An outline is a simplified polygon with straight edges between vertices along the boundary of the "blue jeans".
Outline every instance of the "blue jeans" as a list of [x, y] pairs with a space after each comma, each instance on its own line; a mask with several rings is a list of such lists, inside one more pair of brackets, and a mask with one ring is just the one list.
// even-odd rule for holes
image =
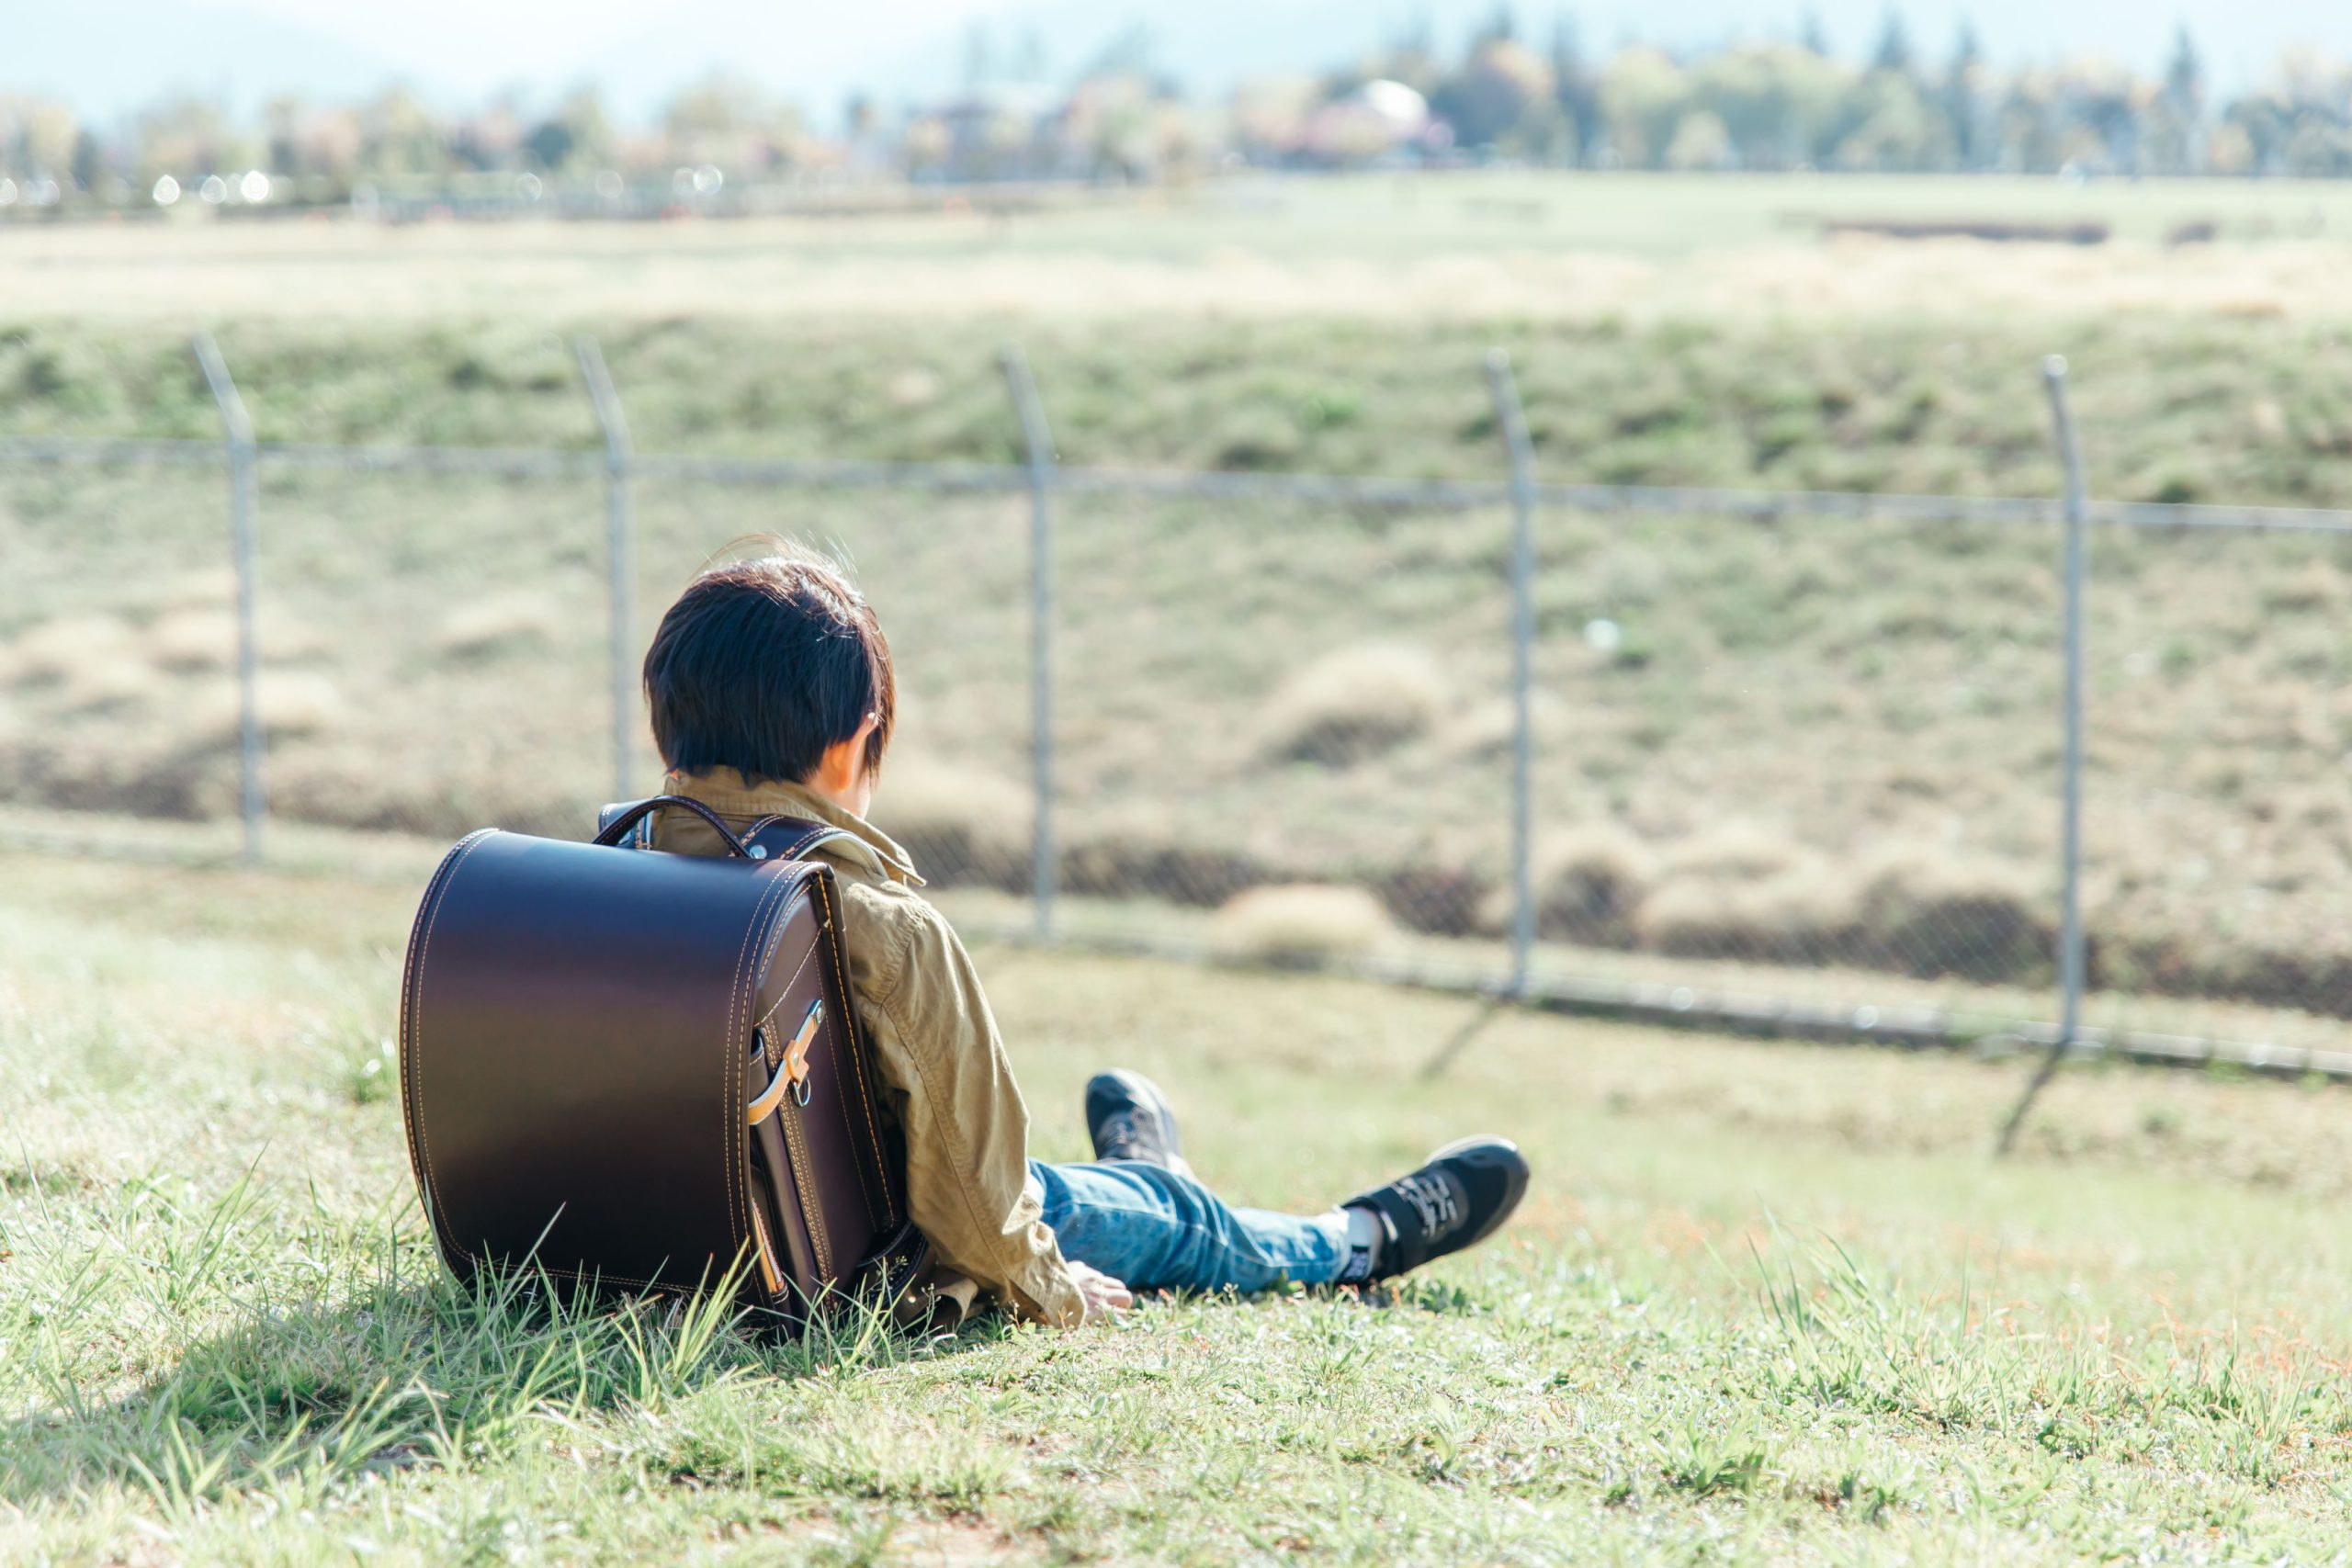
[[1044, 1189], [1043, 1221], [1055, 1231], [1065, 1257], [1086, 1264], [1138, 1290], [1255, 1292], [1286, 1281], [1313, 1285], [1335, 1280], [1348, 1258], [1347, 1222], [1336, 1210], [1311, 1217], [1228, 1207], [1198, 1181], [1152, 1164], [1125, 1160], [1052, 1165], [1031, 1161], [1030, 1170]]

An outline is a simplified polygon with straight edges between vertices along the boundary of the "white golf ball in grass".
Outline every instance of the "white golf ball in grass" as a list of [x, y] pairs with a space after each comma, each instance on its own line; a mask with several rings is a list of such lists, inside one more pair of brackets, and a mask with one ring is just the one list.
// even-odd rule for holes
[[1619, 624], [1609, 618], [1594, 618], [1587, 622], [1583, 630], [1583, 637], [1587, 646], [1596, 651], [1605, 653], [1613, 652], [1622, 645], [1623, 630]]

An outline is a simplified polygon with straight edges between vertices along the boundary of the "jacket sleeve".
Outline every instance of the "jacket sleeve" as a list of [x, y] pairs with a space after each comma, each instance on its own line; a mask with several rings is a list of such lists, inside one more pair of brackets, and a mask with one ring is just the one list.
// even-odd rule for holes
[[1005, 1050], [970, 958], [944, 918], [920, 899], [909, 899], [894, 962], [883, 975], [873, 1005], [897, 1038], [884, 1070], [900, 1080], [910, 1213], [943, 1262], [998, 1293], [1016, 1313], [1049, 1323], [1069, 1325], [1083, 1317], [1082, 1301], [1051, 1229], [1041, 1221], [1041, 1197], [1028, 1178], [1028, 1117]]

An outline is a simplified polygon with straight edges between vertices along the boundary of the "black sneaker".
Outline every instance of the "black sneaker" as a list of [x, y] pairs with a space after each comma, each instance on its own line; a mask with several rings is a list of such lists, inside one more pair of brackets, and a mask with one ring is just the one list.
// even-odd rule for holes
[[1530, 1177], [1529, 1166], [1513, 1143], [1498, 1137], [1476, 1136], [1453, 1142], [1435, 1151], [1419, 1169], [1347, 1201], [1342, 1207], [1363, 1207], [1380, 1218], [1385, 1234], [1367, 1279], [1391, 1279], [1485, 1239], [1501, 1225], [1522, 1198]]
[[1120, 1070], [1098, 1074], [1087, 1082], [1084, 1099], [1085, 1112], [1096, 1160], [1129, 1160], [1157, 1165], [1191, 1178], [1193, 1170], [1182, 1156], [1175, 1111], [1156, 1084], [1136, 1072]]

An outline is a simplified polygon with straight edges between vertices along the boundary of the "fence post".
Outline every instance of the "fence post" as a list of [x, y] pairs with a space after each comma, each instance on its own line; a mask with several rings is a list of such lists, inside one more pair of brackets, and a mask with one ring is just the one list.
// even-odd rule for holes
[[223, 426], [230, 467], [237, 649], [243, 858], [248, 864], [260, 862], [266, 807], [264, 779], [264, 736], [258, 688], [255, 442], [252, 423], [226, 364], [209, 333], [198, 333], [191, 345], [214, 398]]
[[633, 550], [630, 486], [631, 442], [626, 419], [596, 338], [582, 333], [574, 338], [575, 355], [589, 391], [605, 445], [607, 486], [610, 650], [612, 698], [611, 738], [615, 799], [625, 800], [632, 795], [632, 742], [636, 689], [631, 671]]
[[2032, 1102], [2075, 1043], [2086, 977], [2086, 952], [2081, 913], [2081, 807], [2085, 718], [2084, 685], [2087, 500], [2082, 457], [2067, 399], [2067, 362], [2054, 354], [2044, 358], [2041, 368], [2064, 470], [2063, 752], [2061, 855], [2062, 905], [2058, 957], [2062, 1016], [2050, 1052], [2018, 1103], [2001, 1134], [1999, 1151], [2007, 1154]]
[[1512, 762], [1512, 912], [1510, 993], [1525, 995], [1535, 933], [1535, 912], [1532, 883], [1532, 662], [1535, 628], [1532, 592], [1535, 566], [1532, 530], [1536, 496], [1532, 444], [1508, 354], [1497, 347], [1486, 355], [1485, 369], [1510, 464], [1514, 523], [1511, 572], [1513, 738]]
[[1031, 542], [1034, 825], [1033, 829], [1033, 895], [1036, 934], [1041, 941], [1054, 936], [1054, 908], [1057, 886], [1057, 855], [1055, 829], [1054, 575], [1051, 497], [1055, 457], [1050, 433], [1030, 368], [1019, 346], [1007, 344], [1001, 353], [1001, 365], [1023, 434], [1031, 503]]

